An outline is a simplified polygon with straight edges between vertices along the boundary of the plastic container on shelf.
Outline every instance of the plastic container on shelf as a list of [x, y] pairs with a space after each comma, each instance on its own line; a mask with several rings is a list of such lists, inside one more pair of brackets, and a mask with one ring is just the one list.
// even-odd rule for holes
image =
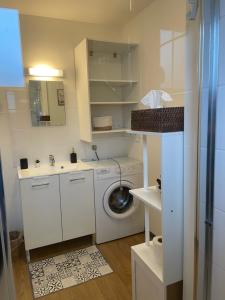
[[108, 130], [112, 130], [112, 116], [104, 116], [100, 117], [94, 117], [93, 120], [93, 129], [96, 131]]

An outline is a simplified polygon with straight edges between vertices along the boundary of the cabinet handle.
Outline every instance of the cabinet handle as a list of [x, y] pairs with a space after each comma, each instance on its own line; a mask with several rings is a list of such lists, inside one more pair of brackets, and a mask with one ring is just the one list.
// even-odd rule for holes
[[70, 182], [81, 181], [81, 180], [85, 180], [85, 177], [81, 177], [83, 178], [70, 179]]
[[32, 188], [36, 187], [47, 186], [51, 183], [44, 183], [42, 184], [36, 184], [32, 185]]

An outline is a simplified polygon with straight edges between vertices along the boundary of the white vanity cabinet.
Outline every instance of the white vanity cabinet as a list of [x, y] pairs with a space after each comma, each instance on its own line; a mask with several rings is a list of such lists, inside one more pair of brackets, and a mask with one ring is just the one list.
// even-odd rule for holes
[[61, 214], [60, 205], [59, 180], [59, 175], [54, 175], [50, 176], [37, 177], [21, 180], [20, 184], [21, 186], [22, 207], [23, 213], [24, 234], [25, 240], [25, 246], [26, 250], [28, 250], [36, 248], [55, 243], [62, 242]]
[[82, 236], [94, 234], [95, 232], [95, 222], [94, 199], [93, 172], [89, 170], [90, 171], [73, 172], [65, 174], [60, 174], [60, 186], [61, 200], [62, 220], [63, 236], [63, 240], [67, 240], [75, 238]]
[[[21, 191], [23, 218], [25, 246], [27, 253], [27, 259], [30, 261], [29, 250], [83, 236], [95, 234], [95, 220], [94, 197], [94, 189], [93, 170], [83, 167], [83, 169], [77, 166], [78, 170], [59, 173], [56, 169], [57, 174], [50, 174], [40, 175], [42, 168], [23, 170], [19, 170], [19, 175]], [[36, 170], [37, 175], [34, 174]]]

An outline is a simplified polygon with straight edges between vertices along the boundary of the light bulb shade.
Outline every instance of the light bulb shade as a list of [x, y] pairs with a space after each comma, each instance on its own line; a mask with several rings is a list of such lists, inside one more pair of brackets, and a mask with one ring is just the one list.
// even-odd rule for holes
[[36, 66], [38, 67], [34, 67], [28, 68], [28, 73], [30, 76], [43, 77], [63, 77], [63, 70], [57, 69], [52, 68], [44, 66]]

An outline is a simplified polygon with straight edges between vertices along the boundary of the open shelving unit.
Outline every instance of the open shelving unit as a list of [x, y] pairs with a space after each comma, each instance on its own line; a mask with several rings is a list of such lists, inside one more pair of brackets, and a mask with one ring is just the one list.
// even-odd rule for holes
[[[138, 80], [137, 56], [138, 45], [118, 42], [100, 41], [85, 39], [75, 48], [76, 89], [78, 107], [80, 135], [81, 140], [91, 143], [94, 136], [104, 134], [125, 134], [130, 127], [130, 118], [131, 112], [138, 103], [137, 98], [139, 85]], [[112, 116], [113, 122], [112, 130], [94, 131], [92, 125], [94, 117], [100, 117], [102, 116]]]
[[[146, 300], [150, 299], [165, 300], [178, 300], [182, 292], [182, 280], [183, 272], [182, 268], [183, 262], [183, 132], [177, 132], [163, 133], [151, 132], [129, 131], [130, 134], [140, 135], [143, 140], [143, 155], [144, 177], [144, 187], [130, 191], [131, 194], [144, 204], [145, 208], [145, 243], [138, 245], [132, 247], [132, 274], [133, 300]], [[161, 160], [161, 190], [156, 186], [149, 187], [149, 163], [148, 159], [149, 151], [147, 141], [147, 136], [156, 136], [160, 139], [161, 145], [161, 150], [160, 154]], [[159, 211], [161, 216], [162, 232], [163, 241], [162, 245], [155, 245], [150, 239], [150, 224], [151, 220], [149, 214], [149, 208]]]

